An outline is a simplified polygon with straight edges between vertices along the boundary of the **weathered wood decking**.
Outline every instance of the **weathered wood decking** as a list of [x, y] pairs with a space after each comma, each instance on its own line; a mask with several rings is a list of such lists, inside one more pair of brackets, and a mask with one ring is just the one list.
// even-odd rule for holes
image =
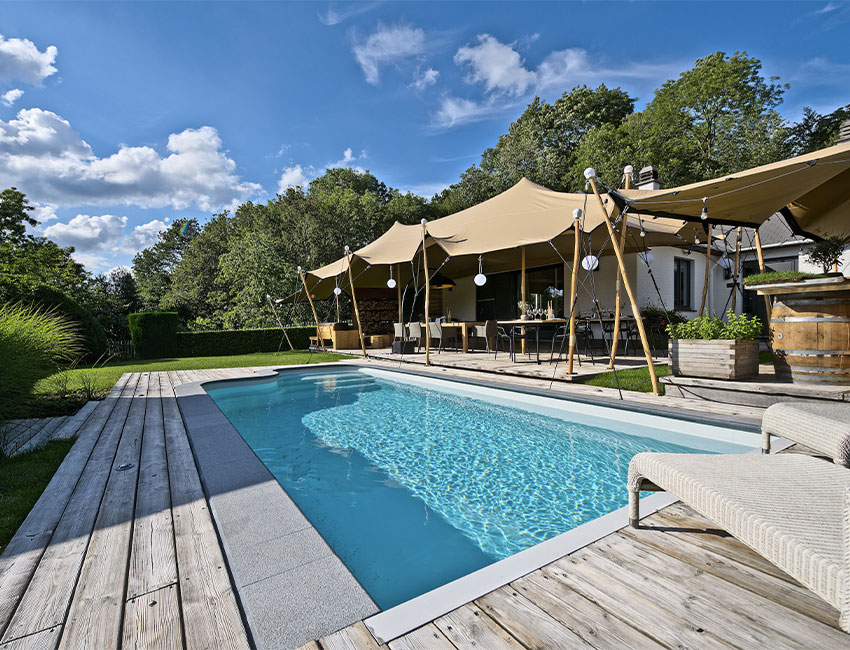
[[[249, 632], [245, 627], [172, 388], [185, 382], [250, 375], [252, 368], [124, 375], [104, 402], [76, 423], [78, 440], [31, 513], [0, 558], [0, 649], [45, 648], [250, 648]], [[662, 648], [847, 648], [850, 638], [837, 629], [838, 613], [765, 560], [680, 504], [644, 519], [645, 529], [619, 531], [388, 643], [389, 649]], [[303, 647], [313, 650], [381, 648], [361, 622]]]

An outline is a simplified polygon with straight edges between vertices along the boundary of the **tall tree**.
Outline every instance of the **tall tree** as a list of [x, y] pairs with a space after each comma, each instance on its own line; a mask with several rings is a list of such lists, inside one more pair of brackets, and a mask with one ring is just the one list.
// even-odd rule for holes
[[836, 109], [828, 114], [820, 114], [810, 107], [805, 107], [800, 121], [791, 125], [788, 130], [788, 142], [791, 152], [795, 155], [801, 155], [836, 144], [841, 123], [846, 120], [850, 119], [850, 104]]
[[14, 187], [0, 191], [0, 244], [7, 242], [19, 243], [25, 238], [27, 225], [36, 227], [40, 223], [29, 214], [34, 209], [28, 202], [25, 195]]
[[190, 243], [201, 232], [197, 219], [184, 219], [175, 220], [168, 229], [159, 233], [157, 242], [151, 247], [141, 251], [133, 257], [133, 273], [136, 279], [139, 297], [142, 307], [147, 310], [160, 309], [162, 300], [169, 291], [171, 283], [171, 274], [182, 258], [184, 252]]

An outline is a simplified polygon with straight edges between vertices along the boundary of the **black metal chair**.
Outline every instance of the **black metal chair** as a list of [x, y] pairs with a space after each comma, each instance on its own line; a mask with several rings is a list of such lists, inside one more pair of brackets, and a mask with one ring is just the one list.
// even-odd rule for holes
[[[583, 319], [576, 319], [576, 348], [579, 365], [581, 367], [581, 344], [584, 344], [585, 354], [590, 357], [592, 365], [595, 363], [592, 347], [592, 340], [593, 340], [591, 323]], [[557, 328], [552, 339], [552, 349], [550, 355], [550, 363], [552, 362], [557, 344], [558, 350], [557, 360], [560, 361], [562, 355], [568, 353], [569, 335], [569, 324]]]
[[526, 353], [529, 357], [531, 348], [527, 343], [534, 342], [537, 356], [537, 363], [539, 363], [539, 326], [534, 326], [516, 325], [511, 328], [510, 338], [513, 352], [512, 357], [512, 361], [516, 362], [517, 341], [526, 341]]
[[636, 321], [632, 320], [629, 320], [621, 323], [620, 334], [620, 338], [624, 343], [624, 356], [628, 356], [630, 348], [633, 350], [637, 348], [639, 337], [639, 332]]

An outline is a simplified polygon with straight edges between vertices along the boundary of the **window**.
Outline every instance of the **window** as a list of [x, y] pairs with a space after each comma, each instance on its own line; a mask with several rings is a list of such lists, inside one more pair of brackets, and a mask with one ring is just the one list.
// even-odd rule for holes
[[693, 271], [694, 264], [693, 260], [681, 258], [674, 258], [674, 309], [680, 311], [693, 311], [692, 299]]

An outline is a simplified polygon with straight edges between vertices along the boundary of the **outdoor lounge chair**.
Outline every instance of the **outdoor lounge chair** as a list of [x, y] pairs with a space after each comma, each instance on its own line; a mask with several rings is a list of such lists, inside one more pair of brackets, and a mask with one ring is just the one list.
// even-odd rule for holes
[[[818, 457], [793, 453], [778, 455], [727, 455], [640, 453], [632, 458], [629, 468], [629, 520], [633, 527], [639, 527], [639, 494], [641, 490], [664, 490], [674, 495], [776, 565], [839, 610], [841, 629], [850, 633], [850, 469]], [[781, 436], [834, 458], [843, 434], [825, 428], [817, 438], [810, 435], [802, 417], [794, 425], [782, 431]], [[765, 413], [766, 425], [772, 428], [771, 419], [779, 408], [769, 418]]]
[[775, 403], [765, 411], [762, 422], [762, 453], [770, 453], [772, 435], [794, 440], [800, 444], [825, 454], [837, 464], [850, 467], [850, 404], [819, 401], [805, 402]]

